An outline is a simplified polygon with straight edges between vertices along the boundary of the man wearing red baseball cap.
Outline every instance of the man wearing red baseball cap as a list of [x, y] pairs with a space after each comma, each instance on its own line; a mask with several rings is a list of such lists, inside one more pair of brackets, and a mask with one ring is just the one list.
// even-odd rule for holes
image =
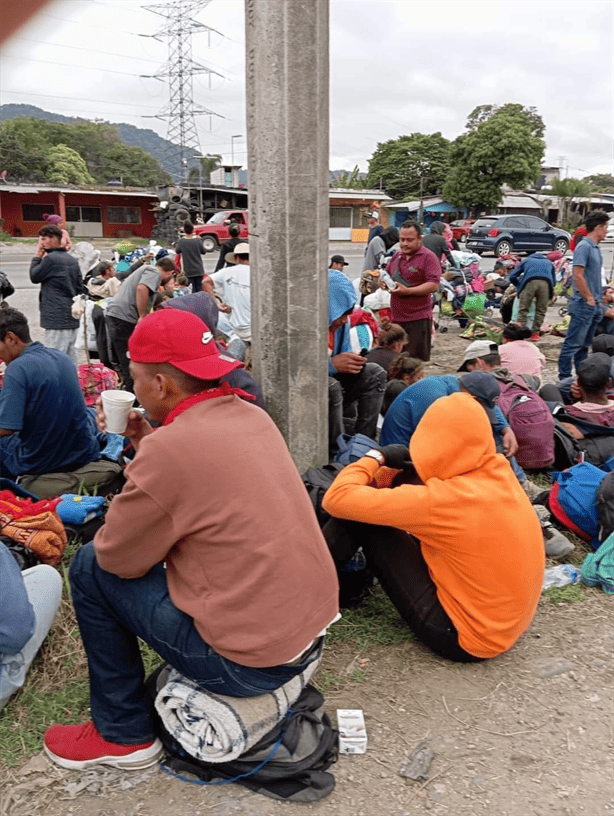
[[52, 726], [45, 735], [45, 751], [61, 767], [80, 769], [102, 764], [129, 769], [142, 768], [157, 762], [163, 748], [155, 737], [145, 701], [142, 664], [137, 637], [145, 641], [182, 674], [198, 682], [204, 689], [231, 696], [255, 696], [281, 686], [321, 655], [325, 630], [338, 615], [338, 588], [335, 569], [306, 491], [279, 431], [264, 411], [241, 398], [221, 377], [243, 364], [219, 351], [207, 326], [192, 313], [167, 308], [144, 317], [130, 338], [129, 353], [135, 393], [150, 418], [162, 426], [155, 431], [137, 410], [131, 412], [126, 433], [136, 448], [136, 456], [126, 469], [127, 484], [113, 502], [95, 540], [77, 551], [70, 568], [72, 597], [89, 664], [92, 723]]

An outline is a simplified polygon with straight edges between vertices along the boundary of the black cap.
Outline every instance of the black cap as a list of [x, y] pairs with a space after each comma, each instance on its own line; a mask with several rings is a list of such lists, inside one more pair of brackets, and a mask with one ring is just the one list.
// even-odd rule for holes
[[595, 353], [588, 356], [577, 368], [578, 380], [581, 387], [591, 392], [595, 392], [605, 388], [610, 377], [610, 371], [611, 359], [609, 355], [604, 353]]
[[595, 353], [605, 353], [611, 357], [614, 356], [614, 336], [604, 333], [593, 338], [592, 347], [592, 351]]
[[479, 370], [474, 370], [460, 378], [460, 382], [463, 389], [470, 393], [482, 406], [485, 410], [491, 423], [496, 422], [497, 417], [494, 411], [496, 401], [500, 395], [500, 385], [493, 375], [487, 372]]
[[333, 263], [340, 263], [344, 265], [344, 266], [349, 265], [345, 260], [343, 256], [338, 254], [332, 256], [330, 261], [331, 267]]

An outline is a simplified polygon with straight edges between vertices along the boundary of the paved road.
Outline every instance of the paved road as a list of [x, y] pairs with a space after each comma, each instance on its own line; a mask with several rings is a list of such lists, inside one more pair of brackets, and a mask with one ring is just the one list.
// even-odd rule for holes
[[[38, 285], [30, 283], [28, 271], [31, 259], [34, 255], [34, 245], [21, 244], [0, 247], [0, 269], [6, 273], [17, 291], [10, 299], [11, 304], [25, 313], [36, 339], [42, 339], [42, 333], [38, 327]], [[351, 280], [361, 275], [365, 245], [348, 242], [330, 242], [329, 247], [330, 256], [337, 254], [343, 255], [349, 264], [345, 271]], [[601, 247], [606, 273], [609, 278], [614, 277], [612, 273], [614, 257], [614, 243], [602, 243]], [[495, 262], [494, 256], [489, 254], [480, 258], [480, 270], [491, 271]], [[217, 253], [210, 253], [205, 260], [205, 268], [211, 272], [217, 259]]]

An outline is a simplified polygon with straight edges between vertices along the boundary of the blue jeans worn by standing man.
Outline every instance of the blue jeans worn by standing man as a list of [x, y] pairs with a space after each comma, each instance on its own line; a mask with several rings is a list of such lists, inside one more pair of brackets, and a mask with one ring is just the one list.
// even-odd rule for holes
[[572, 376], [572, 360], [576, 370], [588, 355], [591, 344], [597, 328], [602, 319], [602, 312], [600, 302], [591, 307], [584, 298], [577, 296], [570, 301], [569, 310], [571, 319], [564, 342], [561, 348], [558, 365], [559, 380]]
[[245, 667], [224, 658], [204, 642], [194, 626], [192, 618], [175, 607], [169, 597], [164, 566], [157, 565], [141, 578], [123, 579], [99, 568], [92, 541], [77, 551], [70, 568], [72, 598], [88, 660], [92, 719], [98, 731], [108, 741], [126, 745], [139, 744], [155, 739], [143, 691], [144, 670], [137, 638], [141, 638], [176, 669], [209, 691], [235, 697], [256, 696], [280, 687], [320, 656], [323, 645], [323, 637], [300, 663], [269, 668]]

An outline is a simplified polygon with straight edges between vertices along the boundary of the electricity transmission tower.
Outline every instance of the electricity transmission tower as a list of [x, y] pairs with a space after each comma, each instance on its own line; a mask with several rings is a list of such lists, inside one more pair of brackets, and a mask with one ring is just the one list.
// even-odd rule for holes
[[168, 121], [167, 138], [174, 146], [168, 151], [166, 166], [176, 182], [186, 180], [191, 161], [200, 153], [200, 144], [195, 119], [196, 115], [221, 116], [215, 112], [195, 103], [193, 97], [193, 78], [194, 74], [222, 75], [192, 59], [192, 33], [218, 32], [194, 19], [195, 15], [209, 4], [212, 0], [168, 0], [170, 1], [142, 7], [164, 18], [162, 27], [152, 37], [160, 41], [168, 39], [168, 61], [153, 75], [142, 75], [161, 80], [167, 77], [169, 90], [169, 101], [159, 113], [152, 117]]

